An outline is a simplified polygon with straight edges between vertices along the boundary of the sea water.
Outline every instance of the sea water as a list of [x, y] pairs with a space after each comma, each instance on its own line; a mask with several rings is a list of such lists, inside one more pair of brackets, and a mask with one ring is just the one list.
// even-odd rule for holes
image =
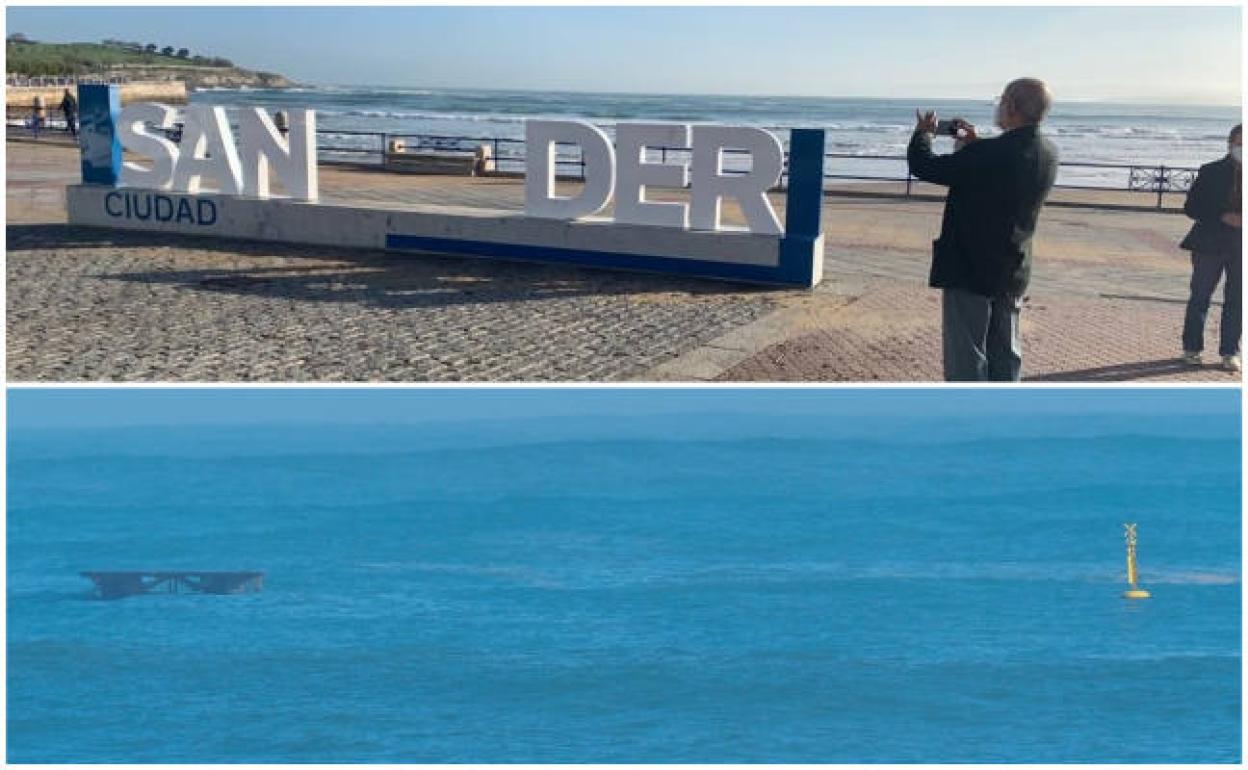
[[[760, 126], [784, 134], [788, 128], [825, 128], [829, 154], [902, 157], [913, 128], [916, 108], [936, 110], [941, 117], [962, 117], [977, 125], [985, 136], [993, 135], [993, 96], [977, 100], [840, 98], [584, 93], [563, 92], [322, 86], [280, 90], [258, 89], [210, 89], [191, 93], [192, 103], [265, 106], [271, 110], [309, 108], [317, 110], [319, 127], [329, 131], [356, 131], [482, 139], [523, 139], [526, 118], [585, 119], [610, 129], [619, 121], [671, 121]], [[1064, 163], [1093, 163], [1196, 168], [1225, 154], [1228, 130], [1241, 120], [1238, 106], [1113, 104], [1059, 100], [1045, 126]], [[1125, 188], [1129, 177], [1126, 169], [1064, 166], [1058, 183]], [[905, 174], [904, 161], [857, 161], [838, 157], [828, 163], [828, 174], [886, 177]], [[324, 146], [380, 149], [376, 138], [344, 135], [322, 137]], [[519, 154], [519, 147], [503, 145], [499, 154]]]
[[[343, 425], [11, 430], [8, 469], [8, 760], [22, 762], [611, 761], [750, 762], [996, 761], [1235, 762], [1240, 758], [1240, 452], [1236, 425], [1223, 418], [1144, 416], [945, 420], [748, 420], [725, 415], [618, 420], [475, 421], [385, 426]], [[80, 569], [258, 569], [267, 572], [263, 593], [230, 596], [150, 595], [111, 601], [93, 599]], [[1139, 522], [1141, 581], [1154, 599], [1125, 601], [1123, 522]]]

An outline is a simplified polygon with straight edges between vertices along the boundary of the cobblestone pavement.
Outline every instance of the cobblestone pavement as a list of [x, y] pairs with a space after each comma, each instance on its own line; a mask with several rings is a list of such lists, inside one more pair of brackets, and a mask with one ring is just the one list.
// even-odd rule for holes
[[[925, 288], [930, 240], [939, 227], [940, 204], [928, 201], [830, 197], [824, 206], [828, 241], [824, 284], [812, 292], [766, 291], [715, 283], [534, 265], [206, 240], [64, 227], [63, 187], [77, 177], [72, 150], [8, 143], [8, 376], [13, 380], [345, 381], [350, 380], [581, 380], [655, 379], [915, 381], [940, 379], [937, 293]], [[1032, 379], [1117, 380], [1237, 380], [1215, 368], [1187, 369], [1172, 364], [1189, 270], [1186, 255], [1175, 247], [1188, 222], [1176, 214], [1049, 207], [1042, 217], [1032, 295], [1024, 313], [1025, 371]], [[394, 205], [431, 203], [514, 209], [522, 208], [522, 185], [512, 179], [447, 179], [326, 166], [320, 178], [325, 199]]]
[[[1206, 365], [1195, 369], [1177, 361], [1184, 303], [1120, 298], [1042, 294], [1031, 298], [1023, 310], [1024, 380], [1042, 382], [1158, 382], [1177, 381], [1238, 382], [1241, 377], [1221, 369], [1217, 355], [1218, 312], [1214, 307], [1206, 333]], [[937, 381], [942, 380], [939, 293], [920, 286], [877, 281], [838, 312], [817, 330], [804, 332], [767, 347], [720, 373], [715, 379], [725, 381]]]
[[8, 373], [10, 380], [335, 381], [386, 380], [404, 381], [607, 380], [625, 378], [769, 312], [775, 300], [766, 294], [694, 282], [683, 283], [599, 272], [455, 259], [404, 259], [380, 252], [355, 252], [117, 233], [55, 225], [17, 225], [8, 227]]

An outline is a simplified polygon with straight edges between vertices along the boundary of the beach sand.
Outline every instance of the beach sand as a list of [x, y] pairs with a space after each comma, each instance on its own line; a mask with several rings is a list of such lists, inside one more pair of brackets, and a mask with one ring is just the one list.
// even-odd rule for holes
[[[743, 380], [896, 381], [936, 380], [940, 377], [938, 293], [925, 287], [931, 241], [940, 227], [940, 200], [830, 196], [824, 200], [825, 282], [814, 291], [776, 291], [703, 281], [457, 258], [427, 258], [66, 227], [63, 187], [78, 180], [76, 152], [65, 144], [7, 142], [8, 376], [16, 381], [81, 380]], [[1047, 206], [1037, 235], [1035, 276], [1024, 318], [1025, 377], [1035, 380], [1088, 381], [1237, 380], [1213, 366], [1193, 369], [1175, 364], [1189, 271], [1188, 255], [1176, 247], [1190, 222], [1176, 212]], [[515, 210], [524, 204], [519, 179], [409, 176], [344, 166], [321, 168], [322, 196], [328, 201], [364, 202], [380, 206], [463, 205]], [[1080, 202], [1152, 204], [1148, 195], [1062, 191], [1056, 198]], [[1207, 330], [1207, 345], [1216, 350], [1217, 303]]]

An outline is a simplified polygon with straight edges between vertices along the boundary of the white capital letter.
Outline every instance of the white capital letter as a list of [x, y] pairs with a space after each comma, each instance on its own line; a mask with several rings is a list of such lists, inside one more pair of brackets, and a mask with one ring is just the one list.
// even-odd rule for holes
[[151, 160], [150, 168], [131, 161], [123, 162], [120, 182], [122, 186], [155, 189], [167, 189], [172, 185], [173, 174], [179, 154], [178, 146], [164, 136], [147, 132], [147, 125], [152, 124], [158, 129], [170, 129], [175, 127], [176, 110], [172, 107], [154, 103], [137, 103], [125, 107], [119, 115], [118, 135], [123, 148]]
[[[776, 184], [783, 169], [783, 148], [778, 138], [763, 129], [747, 127], [693, 126], [693, 134], [691, 226], [696, 229], [720, 230], [722, 197], [732, 197], [737, 199], [750, 231], [765, 234], [780, 234], [783, 230], [767, 195], [767, 190]], [[748, 150], [751, 156], [751, 169], [747, 174], [723, 175], [723, 152], [725, 148]]]
[[241, 167], [225, 109], [206, 105], [189, 105], [185, 111], [184, 126], [181, 144], [185, 150], [179, 158], [174, 170], [173, 185], [175, 189], [193, 194], [199, 192], [202, 178], [206, 176], [216, 180], [218, 193], [240, 195], [243, 188]]
[[684, 228], [689, 226], [688, 204], [681, 202], [654, 202], [646, 200], [646, 190], [648, 186], [684, 189], [689, 180], [687, 163], [645, 163], [645, 147], [689, 148], [690, 126], [683, 124], [620, 123], [616, 128], [618, 175], [616, 190], [615, 221], [625, 223]]
[[[560, 121], [530, 120], [525, 123], [526, 148], [525, 214], [534, 217], [570, 220], [599, 213], [609, 203], [614, 186], [615, 166], [614, 151], [608, 136], [595, 126], [583, 121]], [[555, 196], [555, 142], [575, 143], [580, 146], [584, 164], [585, 184], [579, 196], [567, 198]]]
[[311, 110], [292, 110], [290, 114], [288, 138], [283, 138], [265, 109], [253, 107], [243, 109], [239, 114], [244, 194], [264, 198], [269, 197], [271, 176], [277, 178], [291, 197], [308, 201], [316, 200], [318, 196], [315, 132], [315, 113]]

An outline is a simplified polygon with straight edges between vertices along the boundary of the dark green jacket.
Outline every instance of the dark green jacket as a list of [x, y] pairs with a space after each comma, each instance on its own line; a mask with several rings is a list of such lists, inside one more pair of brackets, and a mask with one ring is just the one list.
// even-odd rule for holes
[[1209, 254], [1239, 256], [1242, 252], [1241, 230], [1228, 226], [1220, 220], [1224, 213], [1241, 213], [1242, 204], [1235, 200], [1234, 190], [1241, 167], [1228, 155], [1221, 159], [1202, 166], [1188, 193], [1185, 204], [1185, 213], [1196, 222], [1180, 245], [1182, 249]]
[[1041, 208], [1054, 183], [1057, 170], [1057, 150], [1033, 125], [1008, 131], [997, 137], [978, 140], [949, 155], [932, 154], [930, 134], [916, 131], [909, 144], [908, 160], [911, 173], [920, 180], [949, 187], [940, 236], [934, 243], [930, 286], [960, 289], [986, 296], [1023, 296], [1030, 278], [1032, 241]]

